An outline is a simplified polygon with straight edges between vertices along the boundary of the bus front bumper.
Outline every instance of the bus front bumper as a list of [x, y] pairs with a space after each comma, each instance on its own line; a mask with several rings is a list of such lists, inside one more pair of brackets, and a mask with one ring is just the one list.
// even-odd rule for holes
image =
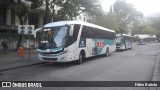
[[45, 62], [68, 62], [67, 58], [67, 54], [65, 52], [64, 54], [58, 55], [44, 55], [38, 54], [38, 59]]

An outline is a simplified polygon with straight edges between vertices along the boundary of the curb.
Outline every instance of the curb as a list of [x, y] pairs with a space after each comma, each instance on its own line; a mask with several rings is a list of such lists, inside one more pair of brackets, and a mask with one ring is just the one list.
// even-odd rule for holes
[[44, 64], [44, 62], [39, 62], [31, 64], [30, 64], [18, 66], [17, 67], [13, 67], [4, 69], [0, 69], [0, 72], [9, 71], [10, 70], [22, 68], [32, 66]]
[[[159, 49], [157, 58], [156, 62], [156, 66], [155, 67], [153, 76], [152, 81], [160, 81], [158, 80], [159, 78], [159, 70], [160, 58], [160, 51]], [[157, 90], [158, 87], [151, 87], [150, 90]]]

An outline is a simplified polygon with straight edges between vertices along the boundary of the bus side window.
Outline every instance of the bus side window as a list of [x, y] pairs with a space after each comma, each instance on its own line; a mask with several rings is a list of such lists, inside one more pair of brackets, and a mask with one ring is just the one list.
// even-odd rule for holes
[[76, 41], [78, 36], [80, 27], [82, 25], [76, 24], [74, 26], [73, 38], [75, 42]]
[[81, 36], [81, 38], [88, 38], [89, 34], [88, 29], [87, 31], [87, 26], [83, 26]]

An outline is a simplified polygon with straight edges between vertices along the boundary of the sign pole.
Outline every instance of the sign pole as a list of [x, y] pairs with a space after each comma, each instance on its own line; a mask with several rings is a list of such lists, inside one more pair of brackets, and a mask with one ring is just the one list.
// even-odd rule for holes
[[[31, 60], [31, 57], [30, 58], [31, 50], [30, 49], [31, 49], [31, 47], [30, 44], [32, 44], [30, 42], [31, 41], [31, 35], [33, 34], [32, 32], [34, 32], [34, 25], [23, 25], [24, 24], [18, 26], [18, 34], [21, 34], [22, 35], [22, 38], [21, 38], [21, 50], [19, 49], [19, 51], [24, 51], [24, 48], [23, 47], [25, 46], [23, 45], [23, 33], [24, 35], [28, 35], [29, 34], [28, 38], [29, 37], [29, 43], [28, 44], [29, 44], [29, 47], [28, 48], [29, 48], [29, 60]], [[22, 60], [23, 60], [23, 55], [20, 55], [22, 57]], [[23, 53], [21, 52], [21, 53]], [[19, 52], [20, 53], [20, 52]]]
[[30, 59], [30, 40], [31, 28], [31, 24], [29, 27], [29, 33], [28, 31], [29, 35], [29, 61]]
[[[23, 49], [23, 39], [24, 27], [22, 23], [22, 39], [21, 46]], [[22, 61], [23, 59], [23, 54], [22, 56]]]

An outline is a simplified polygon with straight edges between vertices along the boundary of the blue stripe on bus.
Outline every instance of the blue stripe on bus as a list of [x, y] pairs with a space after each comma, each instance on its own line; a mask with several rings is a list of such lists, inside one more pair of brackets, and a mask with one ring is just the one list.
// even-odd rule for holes
[[[107, 45], [113, 45], [114, 41], [114, 40], [100, 39], [93, 39], [92, 38], [93, 42], [92, 44], [96, 44], [94, 46], [96, 47], [92, 47], [92, 55], [100, 55], [102, 52], [103, 48]], [[87, 47], [86, 44], [86, 38], [81, 38], [79, 44], [79, 48], [82, 48]], [[105, 45], [101, 48], [100, 49], [97, 45], [97, 42], [103, 42], [103, 45]]]
[[[102, 39], [93, 39], [94, 44], [95, 42], [95, 47], [93, 47], [92, 52], [93, 55], [100, 55], [101, 54], [104, 47], [104, 46], [109, 45], [113, 45], [114, 40], [110, 40]], [[97, 46], [97, 42], [103, 42], [103, 46], [104, 44], [103, 48], [98, 48]]]

